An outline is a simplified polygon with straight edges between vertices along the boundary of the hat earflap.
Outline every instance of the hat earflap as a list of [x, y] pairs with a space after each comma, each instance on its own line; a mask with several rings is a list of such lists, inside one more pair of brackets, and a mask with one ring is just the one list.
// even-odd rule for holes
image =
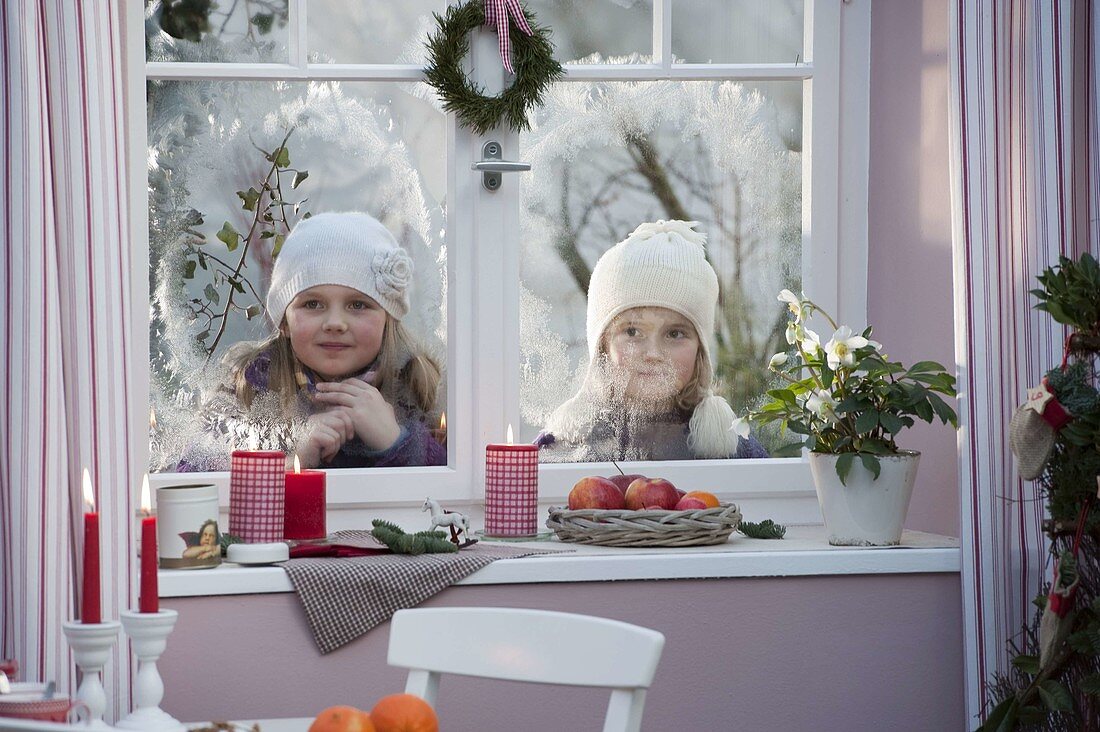
[[727, 459], [737, 453], [738, 436], [730, 429], [736, 416], [732, 408], [724, 398], [711, 394], [700, 402], [695, 408], [689, 422], [688, 446], [697, 458]]

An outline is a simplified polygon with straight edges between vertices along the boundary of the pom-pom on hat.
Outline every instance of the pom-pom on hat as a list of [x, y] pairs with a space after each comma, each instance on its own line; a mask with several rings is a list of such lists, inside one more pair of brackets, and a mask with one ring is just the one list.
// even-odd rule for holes
[[408, 291], [412, 276], [412, 260], [387, 228], [375, 218], [365, 213], [322, 213], [300, 221], [287, 238], [275, 262], [266, 302], [268, 317], [278, 328], [290, 303], [301, 291], [320, 285], [340, 285], [354, 288], [375, 300], [388, 314], [400, 321], [409, 311]]
[[665, 307], [689, 318], [710, 361], [710, 340], [714, 331], [715, 311], [719, 290], [717, 276], [705, 256], [706, 234], [693, 230], [698, 221], [659, 220], [638, 226], [627, 238], [604, 253], [594, 267], [589, 284], [586, 327], [589, 356], [594, 360], [603, 333], [614, 318], [626, 310], [636, 307]]

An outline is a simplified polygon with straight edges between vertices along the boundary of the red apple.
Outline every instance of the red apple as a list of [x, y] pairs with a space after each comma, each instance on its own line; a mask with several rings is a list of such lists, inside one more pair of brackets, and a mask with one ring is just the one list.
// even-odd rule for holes
[[638, 478], [629, 485], [625, 496], [626, 508], [632, 510], [636, 510], [653, 507], [668, 510], [672, 509], [679, 500], [675, 488], [671, 482], [658, 478]]
[[574, 485], [568, 497], [568, 506], [569, 510], [586, 509], [623, 509], [625, 505], [624, 497], [622, 493], [614, 483], [607, 479], [595, 476], [589, 476], [581, 479]]
[[707, 505], [700, 499], [692, 497], [682, 497], [676, 504], [674, 508], [678, 511], [685, 510], [698, 510], [707, 508]]
[[630, 484], [634, 480], [640, 478], [645, 478], [645, 476], [638, 474], [617, 474], [608, 477], [607, 479], [614, 483], [625, 496], [626, 491]]

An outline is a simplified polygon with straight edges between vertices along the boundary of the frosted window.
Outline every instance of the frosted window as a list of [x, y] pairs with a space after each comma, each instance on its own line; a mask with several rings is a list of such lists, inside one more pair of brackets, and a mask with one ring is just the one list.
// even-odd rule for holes
[[288, 62], [288, 0], [145, 0], [147, 60], [162, 62]]
[[691, 63], [793, 63], [803, 58], [804, 16], [804, 0], [672, 0], [672, 51], [676, 59]]
[[446, 8], [445, 0], [403, 0], [397, 3], [390, 0], [372, 0], [352, 2], [345, 0], [309, 0], [307, 31], [311, 62], [380, 64], [407, 63], [419, 64], [424, 62], [423, 42], [429, 32], [435, 32], [433, 13], [443, 14]]
[[[155, 413], [151, 470], [172, 470], [195, 428], [192, 418], [204, 390], [212, 388], [212, 368], [233, 342], [263, 338], [272, 329], [261, 310], [271, 270], [273, 248], [286, 232], [281, 215], [292, 225], [308, 212], [364, 210], [381, 219], [411, 256], [415, 267], [410, 312], [403, 322], [444, 364], [446, 351], [445, 152], [444, 116], [430, 104], [396, 84], [309, 82], [159, 82], [148, 84], [150, 216], [151, 368], [151, 403]], [[309, 174], [294, 188], [295, 171], [286, 172], [280, 181], [283, 206], [271, 222], [260, 222], [244, 256], [244, 243], [231, 250], [218, 236], [226, 223], [242, 235], [254, 228], [256, 213], [244, 209], [237, 193], [257, 189], [273, 167], [262, 151], [275, 152], [288, 133], [289, 168]], [[240, 262], [236, 286], [224, 275]], [[276, 235], [260, 239], [261, 230], [269, 230]]]
[[585, 324], [588, 278], [598, 257], [643, 222], [659, 219], [694, 219], [709, 236], [708, 258], [720, 278], [721, 297], [715, 333], [700, 335], [710, 339], [723, 394], [740, 414], [770, 386], [766, 365], [771, 354], [787, 349], [784, 338], [785, 314], [776, 306], [776, 294], [783, 286], [798, 291], [801, 277], [802, 158], [802, 83], [796, 82], [759, 83], [654, 81], [635, 83], [562, 82], [554, 86], [531, 131], [521, 136], [521, 158], [532, 163], [533, 172], [522, 179], [521, 397], [523, 441], [535, 438], [551, 412], [576, 392], [587, 366]]
[[648, 63], [652, 56], [652, 0], [530, 0], [526, 6], [536, 14], [539, 24], [551, 28], [556, 58], [562, 63]]

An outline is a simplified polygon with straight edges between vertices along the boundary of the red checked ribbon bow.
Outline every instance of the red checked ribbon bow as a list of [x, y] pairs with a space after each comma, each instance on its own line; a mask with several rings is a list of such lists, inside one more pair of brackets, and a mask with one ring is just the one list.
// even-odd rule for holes
[[517, 27], [528, 36], [534, 35], [523, 13], [519, 0], [484, 0], [486, 25], [494, 26], [498, 36], [498, 44], [504, 68], [510, 73], [515, 73], [511, 62], [511, 49], [509, 29], [509, 15], [513, 19]]

